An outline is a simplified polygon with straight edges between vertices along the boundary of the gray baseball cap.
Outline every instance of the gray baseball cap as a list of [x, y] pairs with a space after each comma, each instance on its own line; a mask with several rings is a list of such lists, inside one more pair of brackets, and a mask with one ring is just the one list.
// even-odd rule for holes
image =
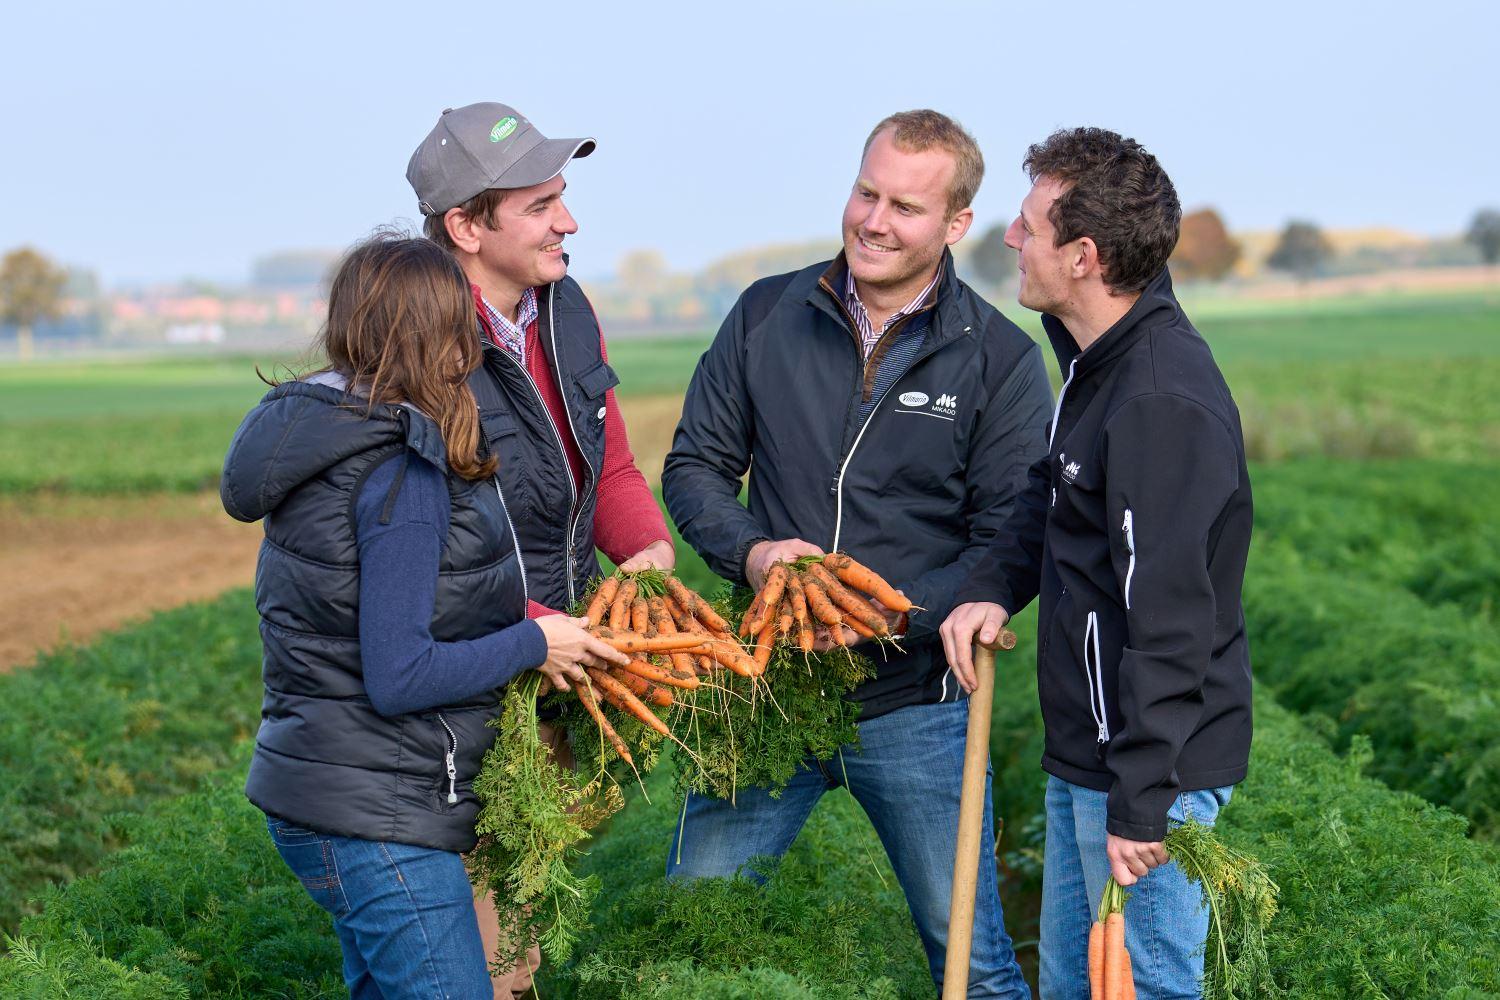
[[488, 189], [518, 189], [540, 184], [558, 175], [572, 158], [590, 155], [596, 144], [593, 138], [546, 139], [523, 115], [503, 103], [485, 102], [444, 110], [435, 126], [412, 154], [406, 175], [418, 198], [422, 215], [439, 215]]

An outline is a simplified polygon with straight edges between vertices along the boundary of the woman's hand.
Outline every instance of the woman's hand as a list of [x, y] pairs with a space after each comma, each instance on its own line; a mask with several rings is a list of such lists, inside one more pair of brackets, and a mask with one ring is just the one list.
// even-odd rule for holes
[[536, 618], [535, 622], [542, 630], [547, 643], [547, 659], [537, 668], [553, 688], [564, 691], [570, 690], [570, 683], [583, 683], [585, 679], [584, 666], [604, 668], [611, 664], [622, 666], [629, 662], [629, 657], [584, 630], [588, 619], [556, 614]]

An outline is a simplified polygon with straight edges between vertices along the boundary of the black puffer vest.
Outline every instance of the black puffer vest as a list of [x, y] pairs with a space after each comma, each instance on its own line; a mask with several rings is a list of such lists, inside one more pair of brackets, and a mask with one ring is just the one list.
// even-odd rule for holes
[[[498, 474], [516, 526], [527, 571], [531, 598], [549, 607], [565, 610], [584, 592], [590, 580], [601, 572], [595, 553], [593, 528], [599, 478], [603, 467], [606, 392], [620, 380], [602, 356], [600, 330], [591, 307], [581, 288], [569, 278], [538, 290], [540, 340], [565, 404], [570, 427], [559, 428], [546, 408], [535, 382], [517, 358], [487, 341], [482, 365], [469, 381], [479, 405], [483, 429], [500, 461]], [[570, 431], [584, 459], [584, 482], [576, 488], [569, 470], [561, 435]]]
[[[265, 691], [261, 723], [245, 792], [266, 813], [327, 833], [465, 852], [476, 844], [474, 822], [479, 805], [470, 785], [496, 733], [486, 724], [498, 714], [498, 692], [432, 711], [385, 718], [374, 710], [364, 690], [358, 634], [360, 571], [354, 519], [355, 500], [367, 476], [382, 461], [409, 448], [440, 468], [446, 468], [444, 443], [434, 422], [407, 407], [379, 405], [366, 417], [364, 402], [330, 385], [295, 382], [274, 388], [241, 424], [227, 454], [220, 491], [226, 511], [243, 522], [264, 518], [265, 535], [256, 572], [256, 600], [261, 619]], [[441, 642], [475, 638], [513, 624], [525, 615], [526, 583], [506, 505], [495, 481], [468, 482], [450, 472], [447, 479], [453, 508], [441, 560], [431, 632]]]

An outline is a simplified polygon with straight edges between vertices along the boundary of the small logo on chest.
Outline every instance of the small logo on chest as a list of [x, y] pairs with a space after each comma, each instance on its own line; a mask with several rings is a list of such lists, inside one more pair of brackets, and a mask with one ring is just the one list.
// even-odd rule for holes
[[1081, 471], [1081, 465], [1077, 460], [1069, 462], [1065, 454], [1059, 454], [1059, 463], [1062, 467], [1061, 476], [1064, 482], [1069, 485], [1074, 484]]

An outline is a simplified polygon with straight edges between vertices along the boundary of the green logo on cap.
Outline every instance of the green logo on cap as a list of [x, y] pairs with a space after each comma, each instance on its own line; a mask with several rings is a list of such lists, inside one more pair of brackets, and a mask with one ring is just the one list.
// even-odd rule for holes
[[490, 136], [490, 142], [499, 142], [515, 131], [517, 127], [517, 120], [515, 117], [507, 116], [496, 123], [492, 129]]

